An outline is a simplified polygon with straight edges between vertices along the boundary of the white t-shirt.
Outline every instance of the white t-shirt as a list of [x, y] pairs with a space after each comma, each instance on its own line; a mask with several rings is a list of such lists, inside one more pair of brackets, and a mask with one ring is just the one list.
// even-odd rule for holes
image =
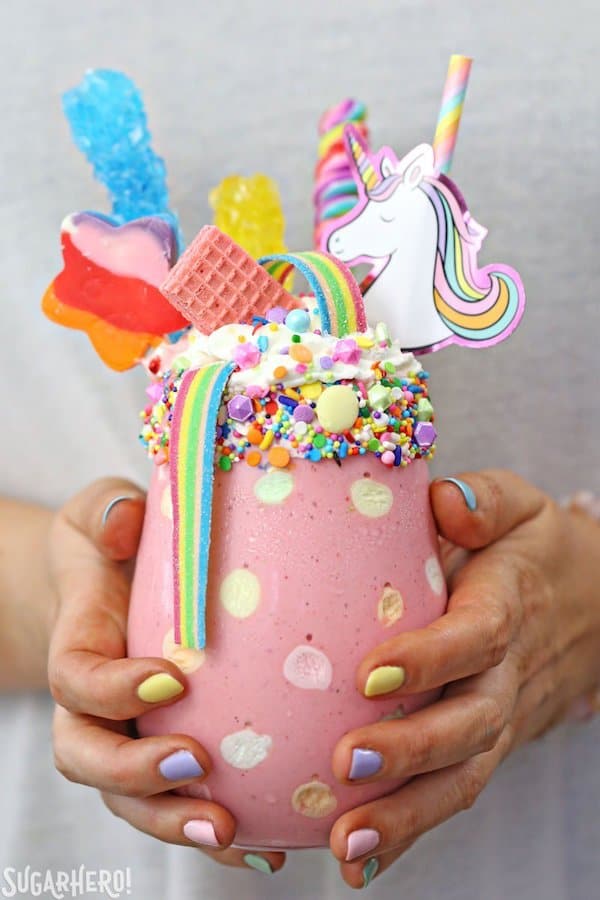
[[[528, 290], [528, 312], [517, 334], [499, 347], [482, 353], [452, 348], [426, 359], [441, 432], [434, 473], [495, 465], [512, 468], [557, 497], [586, 486], [599, 491], [597, 401], [598, 255], [598, 8], [587, 0], [566, 3], [384, 0], [284, 4], [269, 0], [228, 4], [125, 5], [117, 1], [10, 4], [2, 31], [2, 217], [3, 251], [0, 317], [0, 363], [5, 385], [0, 491], [57, 504], [95, 477], [115, 473], [146, 483], [151, 470], [136, 439], [145, 379], [139, 371], [118, 376], [104, 368], [81, 333], [58, 329], [39, 314], [39, 297], [60, 266], [59, 225], [64, 213], [83, 208], [109, 211], [104, 195], [70, 141], [58, 99], [91, 65], [125, 68], [144, 90], [156, 148], [168, 162], [172, 200], [188, 238], [210, 218], [206, 194], [225, 174], [265, 171], [279, 182], [288, 220], [288, 244], [298, 250], [311, 245], [311, 182], [319, 112], [350, 94], [369, 104], [373, 145], [388, 143], [402, 152], [431, 137], [449, 52], [465, 52], [475, 58], [453, 171], [476, 218], [491, 229], [481, 259], [507, 261], [519, 268]], [[508, 759], [474, 808], [424, 837], [400, 862], [372, 883], [370, 897], [424, 900], [594, 900], [600, 879], [598, 839], [600, 720], [584, 726], [564, 726]], [[272, 877], [219, 867], [195, 851], [160, 844], [110, 816], [93, 790], [69, 784], [53, 771], [50, 744], [51, 702], [43, 695], [0, 699], [0, 896], [4, 869], [131, 868], [131, 896], [148, 900], [227, 900], [231, 897], [337, 900], [349, 894], [329, 853], [313, 851], [291, 854], [284, 870]]]

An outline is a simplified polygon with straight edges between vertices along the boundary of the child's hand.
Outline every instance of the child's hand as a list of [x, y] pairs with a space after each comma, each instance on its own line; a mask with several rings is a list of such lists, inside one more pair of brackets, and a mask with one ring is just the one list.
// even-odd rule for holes
[[353, 784], [347, 776], [355, 747], [379, 754], [380, 769], [366, 780], [415, 777], [397, 791], [342, 815], [331, 830], [331, 848], [342, 864], [342, 875], [349, 885], [359, 887], [392, 864], [422, 834], [473, 804], [505, 756], [516, 746], [539, 735], [563, 717], [575, 699], [600, 683], [600, 528], [590, 517], [561, 509], [531, 485], [509, 472], [470, 473], [457, 485], [438, 480], [432, 487], [432, 505], [441, 534], [447, 539], [445, 559], [450, 591], [448, 612], [429, 627], [399, 635], [369, 652], [357, 671], [357, 689], [363, 693], [370, 671], [380, 666], [402, 667], [405, 681], [391, 693], [401, 702], [403, 696], [448, 684], [440, 701], [401, 720], [380, 722], [346, 734], [335, 748], [333, 770], [343, 784]]
[[[91, 485], [56, 514], [50, 533], [50, 566], [58, 600], [54, 611], [48, 670], [50, 689], [57, 704], [54, 723], [54, 746], [56, 766], [67, 779], [99, 788], [108, 809], [137, 828], [166, 842], [203, 848], [218, 861], [235, 866], [256, 868], [256, 853], [249, 858], [242, 850], [226, 849], [235, 837], [236, 821], [226, 809], [208, 800], [177, 796], [169, 791], [186, 785], [202, 798], [202, 783], [212, 766], [206, 750], [191, 737], [181, 734], [135, 739], [133, 719], [149, 709], [175, 702], [186, 693], [186, 678], [174, 664], [163, 658], [126, 659], [127, 618], [131, 578], [144, 515], [145, 496], [132, 484], [109, 478]], [[285, 859], [284, 853], [261, 853], [271, 870], [281, 868]]]

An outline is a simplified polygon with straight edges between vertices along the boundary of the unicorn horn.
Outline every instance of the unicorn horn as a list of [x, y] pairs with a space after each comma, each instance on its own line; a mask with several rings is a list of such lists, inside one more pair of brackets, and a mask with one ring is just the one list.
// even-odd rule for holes
[[363, 142], [361, 135], [353, 126], [349, 125], [344, 130], [344, 134], [346, 142], [348, 153], [353, 161], [360, 178], [368, 194], [381, 180], [374, 167], [368, 154], [368, 148]]

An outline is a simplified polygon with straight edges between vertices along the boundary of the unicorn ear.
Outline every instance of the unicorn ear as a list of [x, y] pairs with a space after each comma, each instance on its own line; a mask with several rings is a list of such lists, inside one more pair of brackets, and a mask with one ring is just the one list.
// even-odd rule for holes
[[432, 175], [434, 171], [434, 153], [432, 147], [427, 144], [421, 144], [401, 159], [396, 170], [403, 174], [404, 183], [412, 190], [418, 186], [425, 176]]
[[389, 157], [384, 156], [381, 162], [380, 168], [382, 177], [386, 178], [397, 173], [396, 167]]

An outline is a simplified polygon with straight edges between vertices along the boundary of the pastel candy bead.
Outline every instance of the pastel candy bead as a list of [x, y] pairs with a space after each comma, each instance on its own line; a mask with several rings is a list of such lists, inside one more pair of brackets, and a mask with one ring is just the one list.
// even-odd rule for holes
[[301, 333], [308, 331], [310, 327], [310, 317], [307, 311], [300, 309], [292, 309], [287, 315], [285, 319], [285, 324], [292, 332]]
[[375, 383], [367, 392], [369, 402], [372, 407], [378, 410], [382, 411], [390, 406], [393, 398], [390, 390], [379, 383]]
[[325, 389], [317, 401], [316, 412], [320, 423], [326, 431], [333, 433], [341, 433], [349, 429], [355, 421], [358, 415], [359, 405], [356, 393], [350, 385], [334, 385]]
[[429, 422], [433, 416], [433, 407], [428, 398], [422, 398], [424, 397], [418, 399], [417, 408], [417, 417], [419, 422]]

